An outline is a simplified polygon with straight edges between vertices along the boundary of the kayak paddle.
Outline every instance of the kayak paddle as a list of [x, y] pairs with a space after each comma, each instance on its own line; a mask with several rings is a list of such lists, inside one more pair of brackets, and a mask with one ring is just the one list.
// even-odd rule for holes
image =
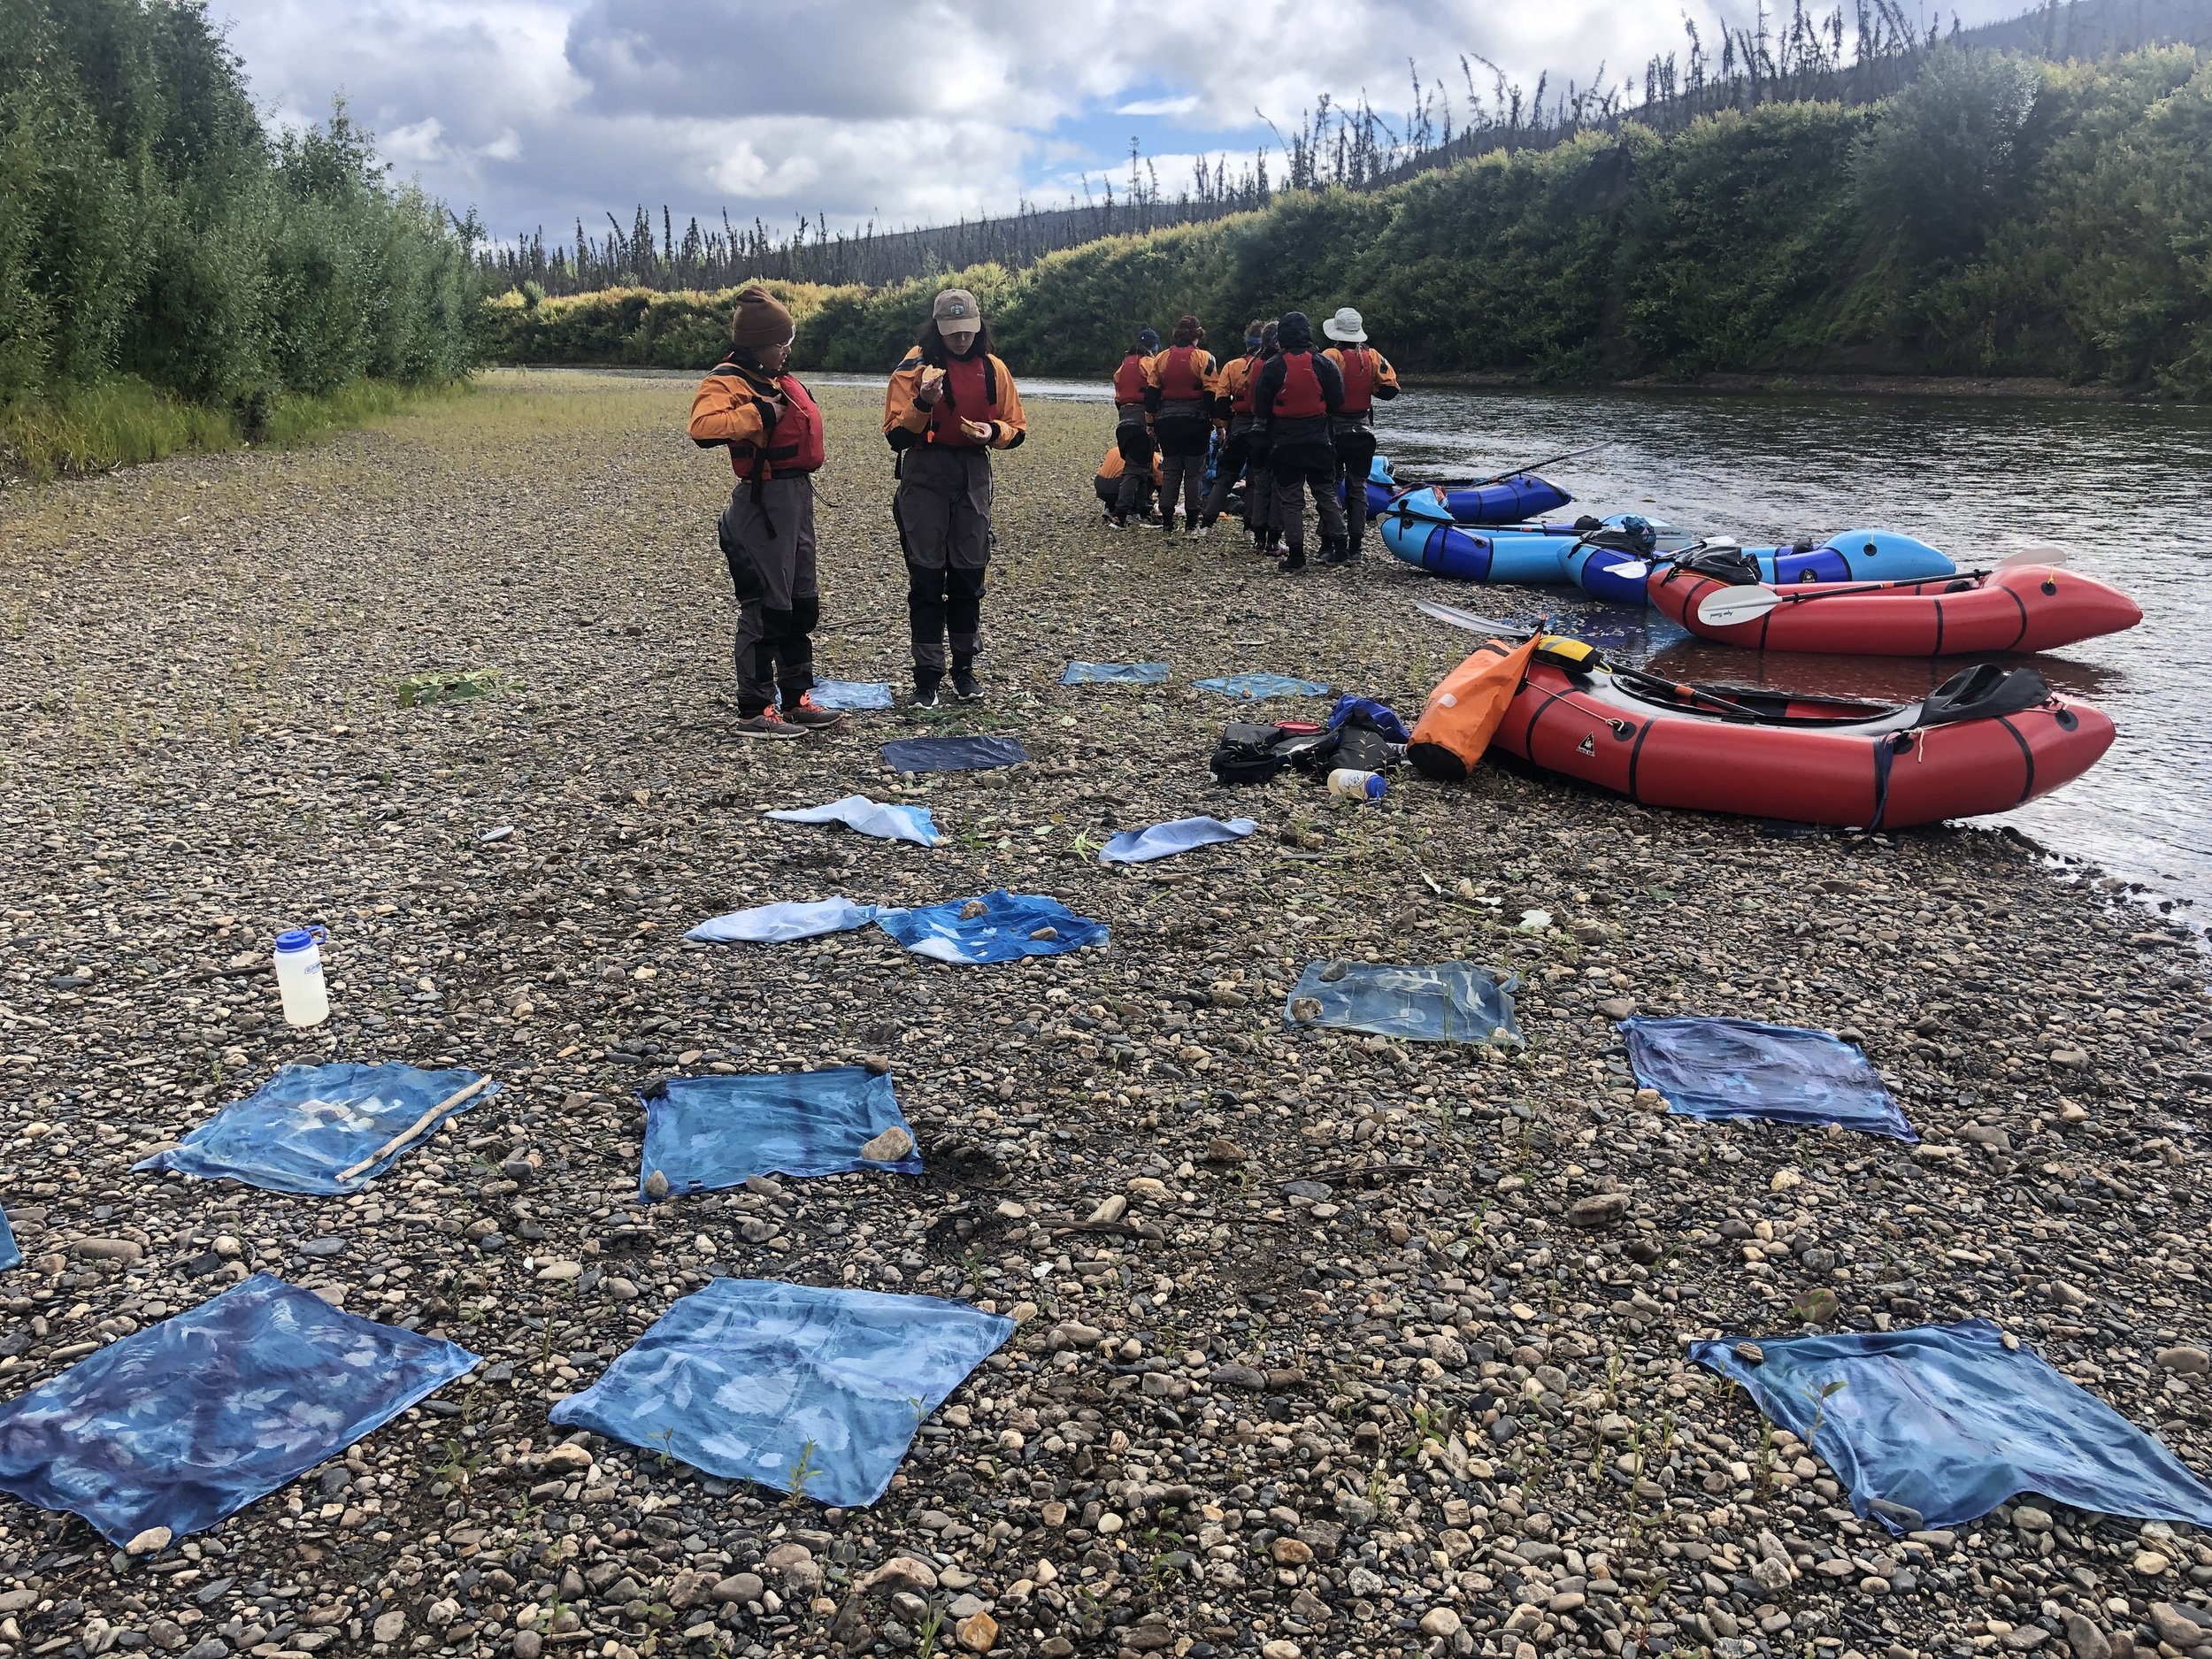
[[2010, 556], [1986, 570], [1959, 573], [1956, 578], [1925, 578], [1909, 581], [1893, 581], [1832, 586], [1809, 591], [1792, 591], [1766, 586], [1724, 588], [1706, 595], [1698, 607], [1698, 621], [1706, 626], [1721, 628], [1756, 620], [1779, 606], [1809, 602], [1830, 596], [1880, 592], [1947, 580], [1979, 580], [2001, 571], [2032, 566], [2055, 566], [2065, 564], [2069, 556], [2056, 548], [2037, 548]]
[[1480, 488], [1532, 472], [1542, 467], [1552, 466], [1611, 446], [1612, 440], [1546, 457], [1483, 478], [1454, 483], [1450, 488]]
[[[1740, 703], [1691, 685], [1671, 681], [1634, 670], [1613, 666], [1609, 669], [1618, 679], [1675, 695], [1686, 703], [1704, 704], [1737, 718], [1757, 720], [1762, 718], [1756, 711]], [[1417, 610], [1459, 628], [1495, 635], [1525, 637], [1543, 632], [1547, 618], [1532, 627], [1481, 617], [1456, 607], [1425, 600], [1415, 601]]]
[[1611, 446], [1612, 440], [1549, 457], [1483, 478], [1442, 480], [1402, 486], [1393, 502], [1418, 491], [1426, 490], [1434, 493], [1440, 503], [1445, 491], [1483, 488], [1535, 472], [1539, 468], [1554, 465]]
[[1542, 630], [1543, 622], [1534, 626], [1509, 622], [1483, 617], [1455, 606], [1426, 600], [1415, 600], [1416, 608], [1426, 614], [1457, 628], [1490, 634], [1525, 636]]

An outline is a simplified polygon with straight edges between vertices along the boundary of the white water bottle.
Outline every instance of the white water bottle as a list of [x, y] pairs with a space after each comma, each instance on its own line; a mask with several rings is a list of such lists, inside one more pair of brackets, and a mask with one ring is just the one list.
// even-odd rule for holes
[[1379, 801], [1386, 792], [1386, 782], [1379, 773], [1350, 768], [1338, 768], [1328, 774], [1327, 786], [1333, 795], [1362, 803]]
[[290, 1025], [304, 1028], [319, 1025], [329, 1017], [329, 1006], [326, 986], [319, 946], [328, 938], [323, 927], [289, 929], [276, 937], [274, 954], [274, 969], [285, 1018]]

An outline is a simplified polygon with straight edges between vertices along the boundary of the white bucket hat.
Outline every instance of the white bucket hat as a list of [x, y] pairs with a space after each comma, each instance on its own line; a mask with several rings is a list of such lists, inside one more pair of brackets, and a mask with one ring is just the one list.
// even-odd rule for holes
[[1323, 333], [1331, 339], [1349, 343], [1363, 343], [1366, 338], [1361, 312], [1348, 306], [1340, 309], [1323, 324]]

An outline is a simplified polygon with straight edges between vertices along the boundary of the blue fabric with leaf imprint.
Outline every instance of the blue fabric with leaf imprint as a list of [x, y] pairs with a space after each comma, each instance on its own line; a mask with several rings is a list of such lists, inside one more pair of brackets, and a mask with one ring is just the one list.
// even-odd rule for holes
[[[1107, 926], [1076, 915], [1056, 899], [1041, 895], [1011, 894], [1002, 888], [970, 900], [956, 900], [882, 914], [877, 920], [881, 930], [916, 954], [954, 964], [993, 964], [1021, 957], [1056, 955], [1108, 940]], [[982, 906], [978, 915], [963, 917], [969, 904]], [[1033, 936], [1048, 928], [1051, 938]]]
[[1767, 1417], [1809, 1443], [1847, 1487], [1854, 1513], [1875, 1517], [1893, 1532], [1966, 1525], [2020, 1493], [2033, 1493], [2070, 1506], [2108, 1515], [2212, 1525], [2212, 1491], [2157, 1440], [2024, 1347], [2007, 1350], [2001, 1329], [1983, 1318], [1952, 1325], [1760, 1340], [1758, 1363], [1736, 1356], [1739, 1336], [1694, 1342], [1690, 1357], [1743, 1386]]
[[923, 1421], [1013, 1332], [1013, 1320], [941, 1299], [725, 1277], [680, 1300], [588, 1389], [555, 1405], [549, 1417], [558, 1425], [587, 1428], [726, 1479], [741, 1479], [838, 1508], [866, 1507], [883, 1494]]
[[0, 1211], [0, 1271], [5, 1271], [19, 1264], [22, 1260], [20, 1251], [4, 1211]]
[[[664, 1176], [672, 1194], [740, 1187], [749, 1174], [816, 1176], [867, 1168], [918, 1174], [923, 1166], [888, 1074], [876, 1075], [859, 1066], [802, 1072], [668, 1079], [665, 1098], [643, 1099], [647, 1125], [641, 1162], [640, 1198], [647, 1197], [645, 1182], [656, 1171]], [[863, 1144], [894, 1126], [906, 1131], [910, 1150], [898, 1161], [873, 1162], [860, 1156]]]
[[339, 1195], [360, 1191], [439, 1132], [450, 1118], [481, 1104], [501, 1091], [492, 1083], [415, 1132], [404, 1144], [379, 1157], [357, 1176], [341, 1180], [339, 1173], [366, 1158], [417, 1123], [425, 1112], [472, 1083], [481, 1074], [465, 1069], [431, 1071], [399, 1064], [334, 1064], [285, 1067], [251, 1095], [227, 1106], [174, 1148], [142, 1160], [134, 1170], [178, 1171], [208, 1179], [229, 1178], [265, 1190], [313, 1195]]
[[1284, 1022], [1294, 1028], [1331, 1026], [1417, 1041], [1490, 1043], [1499, 1039], [1521, 1043], [1512, 995], [1518, 978], [1463, 961], [1432, 965], [1313, 962], [1285, 1002]]
[[1639, 1083], [1659, 1092], [1673, 1114], [1705, 1120], [1751, 1118], [1800, 1125], [1840, 1125], [1847, 1128], [1909, 1142], [1919, 1139], [1874, 1067], [1858, 1048], [1827, 1032], [1726, 1018], [1635, 1018], [1619, 1023]]
[[0, 1489], [42, 1508], [77, 1513], [118, 1546], [151, 1527], [165, 1526], [177, 1538], [209, 1527], [305, 1472], [478, 1364], [478, 1356], [455, 1345], [342, 1312], [310, 1291], [258, 1274], [195, 1308], [110, 1344], [59, 1375], [0, 1406]]

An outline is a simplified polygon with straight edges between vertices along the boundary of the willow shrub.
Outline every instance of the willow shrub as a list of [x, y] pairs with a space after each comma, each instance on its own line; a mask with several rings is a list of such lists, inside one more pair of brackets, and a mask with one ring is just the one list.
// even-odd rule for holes
[[[339, 107], [327, 126], [273, 142], [254, 113], [239, 64], [194, 0], [0, 0], [0, 405], [24, 455], [158, 452], [173, 442], [206, 442], [232, 426], [256, 436], [287, 399], [325, 398], [365, 376], [405, 387], [439, 384], [465, 374], [481, 357], [482, 296], [465, 234], [420, 193], [392, 187], [367, 138]], [[211, 421], [179, 411], [180, 402], [215, 411]], [[114, 442], [73, 439], [100, 429]]]

